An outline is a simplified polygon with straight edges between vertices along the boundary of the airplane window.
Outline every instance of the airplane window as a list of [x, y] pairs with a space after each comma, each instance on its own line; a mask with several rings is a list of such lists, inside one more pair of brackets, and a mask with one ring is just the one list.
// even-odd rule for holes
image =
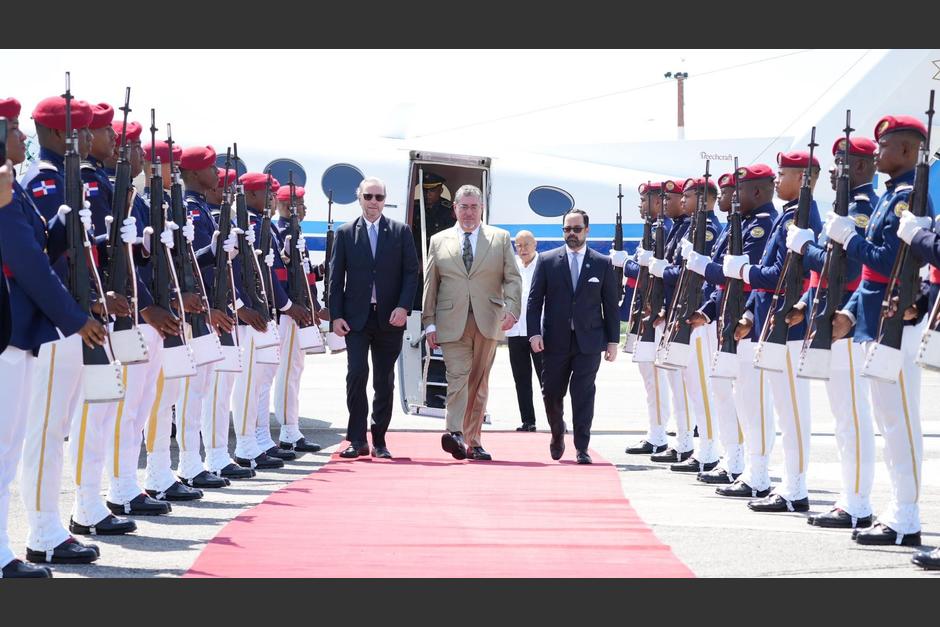
[[292, 159], [286, 158], [281, 158], [271, 161], [261, 172], [266, 172], [270, 170], [271, 174], [277, 181], [283, 185], [287, 185], [291, 174], [293, 175], [293, 181], [296, 186], [304, 186], [306, 182], [306, 173], [302, 165], [298, 162]]
[[561, 216], [574, 207], [575, 203], [573, 196], [563, 189], [551, 186], [541, 186], [533, 189], [529, 194], [528, 201], [530, 207], [536, 214], [546, 217], [557, 217]]
[[[236, 172], [239, 177], [248, 171], [247, 167], [243, 160], [240, 157], [236, 159], [232, 158], [234, 164], [230, 163], [230, 167], [234, 167]], [[226, 158], [226, 154], [217, 154], [216, 162], [216, 166], [225, 169]]]
[[333, 193], [333, 201], [338, 204], [349, 204], [356, 201], [356, 190], [364, 178], [364, 174], [354, 165], [343, 163], [331, 165], [324, 173], [321, 182], [323, 193], [328, 197], [331, 189]]

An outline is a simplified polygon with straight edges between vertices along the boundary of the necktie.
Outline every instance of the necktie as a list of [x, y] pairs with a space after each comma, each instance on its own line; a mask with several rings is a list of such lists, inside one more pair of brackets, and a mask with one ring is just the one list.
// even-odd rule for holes
[[375, 257], [377, 241], [377, 232], [375, 223], [371, 223], [368, 231], [369, 239], [373, 258]]
[[462, 258], [464, 262], [467, 272], [469, 273], [473, 262], [473, 256], [471, 244], [470, 239], [470, 233], [464, 233], [464, 241], [463, 245]]
[[575, 252], [570, 252], [570, 270], [573, 290], [576, 290], [577, 284], [578, 284], [579, 274], [578, 257], [579, 253]]

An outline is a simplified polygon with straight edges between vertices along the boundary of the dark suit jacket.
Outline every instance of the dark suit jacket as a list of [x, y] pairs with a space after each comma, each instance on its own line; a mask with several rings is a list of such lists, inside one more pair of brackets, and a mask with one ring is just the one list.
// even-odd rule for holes
[[[604, 351], [608, 343], [618, 343], [620, 334], [618, 308], [619, 286], [610, 258], [586, 247], [576, 291], [572, 289], [571, 276], [565, 246], [541, 253], [532, 281], [526, 310], [528, 337], [542, 335], [546, 353], [571, 351], [571, 324], [573, 319], [578, 352], [595, 353]], [[542, 314], [544, 304], [544, 323]]]
[[404, 329], [389, 324], [388, 320], [394, 308], [401, 307], [411, 313], [417, 284], [418, 262], [413, 236], [409, 226], [383, 216], [379, 219], [376, 255], [373, 259], [365, 219], [361, 216], [344, 224], [337, 230], [330, 260], [330, 282], [329, 303], [331, 320], [343, 317], [354, 332], [362, 330], [368, 318], [373, 284], [376, 290], [378, 325], [383, 331]]

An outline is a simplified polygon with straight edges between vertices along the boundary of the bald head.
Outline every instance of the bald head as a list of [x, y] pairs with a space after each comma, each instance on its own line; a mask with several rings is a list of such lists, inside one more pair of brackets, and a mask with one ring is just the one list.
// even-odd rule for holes
[[532, 233], [526, 230], [520, 230], [515, 237], [515, 244], [516, 252], [527, 267], [535, 257], [537, 241]]

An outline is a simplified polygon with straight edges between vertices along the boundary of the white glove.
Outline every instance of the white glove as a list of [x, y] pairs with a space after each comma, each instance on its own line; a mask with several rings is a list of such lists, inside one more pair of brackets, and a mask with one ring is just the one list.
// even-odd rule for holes
[[665, 269], [672, 265], [664, 259], [659, 259], [653, 258], [649, 265], [649, 273], [657, 277], [662, 278]]
[[844, 245], [856, 234], [856, 225], [854, 220], [846, 216], [839, 216], [831, 212], [827, 218], [824, 228], [825, 234], [832, 240]]
[[297, 250], [298, 250], [302, 253], [307, 250], [306, 249], [306, 241], [305, 237], [301, 234], [301, 235], [298, 239], [296, 246]]
[[81, 209], [78, 214], [80, 218], [82, 224], [85, 231], [90, 231], [92, 228], [92, 217], [91, 210], [86, 207]]
[[107, 214], [104, 219], [106, 234], [110, 241], [110, 237], [111, 227], [114, 219], [112, 214]]
[[188, 218], [185, 225], [182, 229], [182, 233], [187, 241], [191, 244], [194, 240], [195, 231], [194, 224], [192, 220]]
[[138, 243], [139, 239], [137, 235], [136, 222], [136, 218], [133, 216], [128, 216], [123, 222], [120, 231], [121, 238], [124, 243], [133, 245]]
[[154, 231], [152, 226], [147, 225], [143, 231], [142, 244], [145, 251], [148, 256], [150, 255], [152, 247], [152, 240]]
[[693, 250], [689, 254], [686, 267], [691, 271], [704, 277], [705, 275], [705, 270], [710, 260], [708, 256], [697, 253]]
[[175, 222], [167, 222], [164, 230], [161, 234], [160, 239], [161, 243], [165, 245], [169, 250], [174, 248], [173, 232], [180, 228]]
[[311, 269], [310, 264], [308, 258], [304, 257], [303, 259], [302, 257], [302, 264], [304, 271], [305, 274], [308, 275], [311, 273]]
[[238, 236], [244, 232], [242, 230], [232, 226], [229, 235], [223, 243], [223, 251], [227, 253], [230, 259], [234, 259], [238, 254], [239, 251], [238, 246]]
[[245, 233], [246, 239], [250, 245], [254, 246], [255, 240], [255, 232], [253, 228], [249, 227]]
[[797, 254], [802, 254], [807, 243], [811, 242], [815, 242], [815, 236], [811, 229], [803, 229], [799, 228], [794, 224], [790, 224], [787, 228], [786, 245], [789, 250]]
[[66, 216], [71, 212], [71, 208], [66, 204], [63, 204], [58, 207], [56, 218], [63, 224], [65, 224]]
[[622, 250], [619, 251], [612, 249], [609, 252], [609, 256], [613, 265], [617, 267], [623, 267], [628, 256], [627, 252]]
[[274, 253], [272, 249], [264, 258], [264, 262], [269, 268], [273, 267], [274, 263]]
[[649, 251], [642, 249], [637, 249], [640, 251], [637, 256], [637, 264], [643, 267], [648, 267], [653, 258], [653, 251]]
[[741, 272], [744, 265], [748, 264], [749, 261], [749, 257], [745, 255], [725, 255], [723, 262], [723, 272], [727, 278], [738, 279], [742, 279]]
[[902, 213], [897, 233], [899, 238], [908, 244], [910, 244], [914, 236], [919, 230], [924, 229], [930, 230], [933, 225], [933, 220], [930, 216], [917, 217], [908, 210], [904, 210]]
[[693, 244], [690, 240], [683, 238], [681, 241], [681, 255], [683, 259], [688, 259], [693, 251]]

